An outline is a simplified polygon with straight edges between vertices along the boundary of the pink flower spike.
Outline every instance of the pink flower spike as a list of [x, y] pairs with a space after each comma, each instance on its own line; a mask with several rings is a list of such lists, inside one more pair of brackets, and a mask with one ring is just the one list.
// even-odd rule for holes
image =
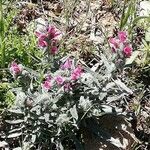
[[41, 34], [38, 38], [38, 44], [40, 47], [44, 47], [48, 46], [47, 41], [46, 43], [47, 36], [45, 34]]
[[67, 69], [71, 69], [72, 65], [72, 59], [68, 58], [65, 62], [65, 63], [61, 65], [61, 68], [62, 70]]
[[81, 75], [83, 71], [81, 67], [82, 66], [78, 66], [78, 67], [74, 69], [71, 75], [71, 79], [74, 80], [78, 80], [76, 79], [80, 78]]
[[48, 35], [50, 40], [54, 39], [59, 35], [62, 33], [58, 32], [58, 30], [53, 26], [49, 26], [48, 31]]
[[124, 53], [126, 57], [130, 57], [132, 52], [132, 46], [131, 48], [128, 44], [125, 48], [124, 46], [123, 53]]
[[10, 69], [10, 73], [11, 71], [12, 75], [15, 75], [13, 76], [20, 74], [22, 72], [23, 68], [21, 64], [18, 65], [17, 63], [13, 61], [11, 64]]
[[65, 81], [63, 77], [62, 76], [58, 76], [55, 78], [55, 82], [56, 81], [58, 85], [62, 85], [64, 82]]
[[126, 41], [127, 37], [127, 33], [124, 31], [119, 31], [118, 33], [118, 37], [120, 41], [120, 42], [124, 43]]
[[50, 81], [48, 80], [44, 81], [44, 83], [42, 85], [43, 88], [47, 91], [49, 91], [51, 89], [52, 85]]
[[119, 48], [119, 44], [120, 44], [118, 39], [114, 38], [109, 38], [109, 40], [108, 40], [113, 51], [114, 52], [116, 52], [116, 49]]

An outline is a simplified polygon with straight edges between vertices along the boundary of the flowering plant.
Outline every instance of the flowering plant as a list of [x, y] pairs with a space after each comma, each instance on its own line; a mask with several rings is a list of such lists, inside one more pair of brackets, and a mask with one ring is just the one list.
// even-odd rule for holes
[[122, 56], [129, 57], [130, 57], [132, 53], [132, 48], [128, 41], [127, 37], [127, 33], [124, 31], [119, 31], [118, 34], [118, 36], [114, 38], [113, 37], [109, 38], [109, 42], [113, 52], [116, 53], [118, 53], [119, 54], [122, 59], [124, 57]]
[[[43, 69], [43, 68], [36, 71], [24, 66], [21, 66], [14, 62], [11, 64], [10, 69], [16, 80], [21, 87], [22, 88], [14, 88], [13, 91], [16, 95], [16, 100], [14, 106], [9, 111], [11, 115], [10, 119], [5, 121], [10, 125], [10, 131], [6, 133], [3, 133], [3, 138], [14, 138], [18, 137], [23, 139], [23, 146], [25, 150], [27, 146], [35, 149], [39, 147], [47, 148], [48, 145], [52, 149], [74, 149], [74, 147], [82, 149], [84, 143], [84, 139], [86, 136], [83, 131], [87, 129], [98, 136], [101, 135], [103, 140], [107, 140], [110, 139], [110, 144], [116, 136], [109, 134], [109, 131], [103, 132], [103, 129], [96, 128], [98, 125], [97, 118], [107, 114], [115, 115], [117, 116], [122, 113], [122, 110], [114, 104], [117, 100], [118, 106], [123, 102], [122, 96], [123, 97], [133, 92], [123, 83], [118, 79], [114, 80], [112, 74], [116, 69], [116, 68], [113, 62], [109, 62], [105, 56], [101, 53], [100, 60], [98, 60], [96, 65], [104, 72], [102, 73], [98, 72], [94, 69], [87, 66], [86, 63], [81, 60], [76, 60], [73, 56], [65, 57], [61, 60], [53, 60], [52, 64], [57, 64], [60, 68], [53, 70], [48, 66]], [[39, 46], [46, 47], [48, 48], [49, 43], [51, 44], [54, 39], [58, 36], [54, 27], [50, 27], [45, 33], [37, 33]], [[118, 36], [121, 42], [125, 43], [126, 39], [125, 35], [120, 33]], [[114, 41], [113, 47], [116, 52], [117, 48]], [[65, 142], [72, 143], [71, 147]], [[134, 138], [131, 134], [131, 139], [134, 140]], [[91, 118], [94, 124], [91, 124]], [[17, 124], [17, 127], [12, 125]], [[55, 53], [49, 53], [52, 55]], [[119, 129], [123, 131], [123, 128]], [[122, 123], [127, 124], [123, 121]], [[119, 39], [110, 39], [115, 40]]]
[[46, 28], [41, 31], [43, 32], [39, 31], [36, 31], [35, 33], [38, 38], [38, 46], [42, 48], [45, 48], [46, 47], [50, 53], [54, 55], [55, 54], [58, 52], [58, 47], [57, 49], [58, 42], [58, 38], [59, 40], [58, 36], [60, 37], [61, 34], [60, 31], [53, 26], [47, 26], [49, 27], [44, 27], [42, 28]]

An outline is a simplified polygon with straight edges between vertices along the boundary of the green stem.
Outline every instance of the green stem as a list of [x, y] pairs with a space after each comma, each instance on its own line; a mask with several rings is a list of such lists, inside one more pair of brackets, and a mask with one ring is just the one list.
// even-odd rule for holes
[[122, 13], [120, 24], [119, 30], [120, 29], [121, 31], [123, 24], [123, 22], [125, 14], [126, 2], [126, 0], [124, 0], [123, 8]]

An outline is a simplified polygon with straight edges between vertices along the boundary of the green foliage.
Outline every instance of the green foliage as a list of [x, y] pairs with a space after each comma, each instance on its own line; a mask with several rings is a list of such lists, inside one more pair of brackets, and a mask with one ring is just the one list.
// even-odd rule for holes
[[13, 92], [10, 91], [10, 85], [7, 83], [0, 83], [0, 99], [1, 97], [0, 105], [0, 109], [1, 109], [5, 107], [10, 107], [13, 103], [15, 99], [15, 94], [14, 96]]
[[[82, 150], [83, 143], [82, 136], [82, 132], [79, 130], [83, 128], [88, 128], [94, 134], [105, 139], [111, 139], [112, 136], [111, 133], [103, 131], [103, 129], [94, 122], [89, 122], [89, 118], [95, 118], [95, 119], [108, 114], [117, 115], [121, 113], [121, 109], [117, 108], [112, 104], [117, 101], [119, 107], [121, 103], [124, 103], [123, 97], [128, 94], [131, 94], [132, 92], [127, 86], [118, 79], [114, 80], [112, 77], [116, 68], [114, 64], [110, 61], [102, 54], [101, 57], [101, 67], [97, 64], [103, 71], [102, 73], [95, 72], [90, 68], [86, 66], [84, 62], [82, 62], [82, 66], [84, 66], [84, 72], [81, 78], [73, 83], [72, 90], [65, 93], [63, 86], [55, 86], [49, 91], [43, 91], [40, 81], [41, 79], [41, 73], [24, 67], [23, 72], [17, 78], [18, 81], [21, 88], [14, 88], [13, 90], [16, 96], [15, 105], [6, 113], [10, 115], [9, 119], [4, 120], [9, 125], [10, 129], [2, 135], [2, 138], [9, 139], [18, 137], [22, 142], [22, 148], [27, 144], [30, 148], [41, 147], [48, 147], [48, 149], [67, 149], [65, 142], [72, 143], [71, 145], [75, 145], [77, 150], [79, 146]], [[64, 75], [67, 73], [66, 70], [56, 69], [52, 72], [49, 71], [52, 69], [46, 68], [53, 78], [58, 75]], [[58, 59], [56, 62], [59, 63]], [[76, 62], [76, 60], [72, 61]], [[74, 64], [76, 67], [76, 63]]]
[[[18, 31], [17, 26], [14, 22], [15, 18], [14, 17], [15, 15], [16, 17], [19, 12], [15, 7], [15, 3], [12, 3], [10, 0], [8, 3], [4, 4], [1, 3], [0, 8], [1, 11], [0, 16], [0, 56], [0, 60], [1, 68], [5, 68], [9, 63], [15, 59], [22, 62], [28, 66], [32, 66], [37, 60], [38, 54], [40, 55], [35, 46], [36, 42], [36, 40], [33, 31], [33, 26], [31, 29], [27, 29], [31, 32], [26, 31], [28, 32], [26, 34], [22, 34]], [[10, 8], [11, 5], [11, 10]], [[33, 58], [35, 59], [30, 59]]]

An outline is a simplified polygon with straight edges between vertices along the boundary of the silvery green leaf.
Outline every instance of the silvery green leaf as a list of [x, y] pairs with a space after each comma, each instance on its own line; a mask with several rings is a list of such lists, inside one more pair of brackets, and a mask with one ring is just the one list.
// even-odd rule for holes
[[102, 76], [98, 73], [91, 70], [92, 69], [88, 67], [84, 61], [80, 60], [82, 64], [86, 66], [84, 69], [86, 73], [87, 71], [89, 73], [93, 76], [93, 80], [99, 87], [100, 85], [99, 80], [100, 82], [103, 78], [103, 76]]
[[82, 82], [87, 85], [89, 85], [93, 83], [93, 78], [92, 74], [88, 73], [83, 73], [81, 77], [81, 82]]
[[93, 115], [96, 116], [101, 116], [102, 114], [101, 110], [99, 109], [93, 109]]
[[9, 144], [4, 141], [0, 141], [0, 148], [6, 148], [4, 147], [9, 146], [7, 145]]
[[19, 114], [24, 114], [24, 112], [23, 112], [19, 109], [15, 108], [17, 109], [9, 109], [8, 111], [12, 113]]
[[78, 115], [76, 105], [74, 105], [73, 108], [70, 108], [70, 112], [73, 118], [76, 118], [74, 119], [78, 120]]
[[125, 65], [127, 65], [132, 64], [140, 53], [140, 51], [134, 51], [131, 56], [131, 57], [126, 59], [126, 61]]
[[20, 132], [25, 126], [21, 126], [23, 127], [13, 129], [9, 131], [9, 135], [11, 133], [17, 132]]
[[140, 16], [149, 16], [150, 12], [150, 2], [148, 1], [141, 1], [140, 4]]
[[145, 39], [146, 41], [150, 41], [150, 27], [149, 27], [146, 32], [145, 35]]
[[15, 100], [15, 105], [20, 107], [24, 106], [24, 103], [27, 97], [25, 93], [20, 91], [18, 93], [17, 91], [16, 102]]
[[106, 85], [105, 89], [106, 87], [106, 90], [111, 89], [115, 86], [115, 83], [114, 82], [110, 82]]
[[86, 98], [85, 100], [84, 96], [81, 96], [79, 102], [79, 106], [85, 111], [90, 108], [92, 104], [90, 100], [88, 99], [90, 98]]
[[59, 126], [56, 136], [59, 136], [61, 132], [61, 128]]
[[17, 120], [6, 120], [4, 121], [10, 124], [19, 124], [24, 122], [24, 120], [19, 119]]
[[101, 92], [99, 95], [99, 99], [102, 100], [107, 96], [107, 92]]
[[48, 28], [48, 21], [44, 20], [43, 18], [39, 18], [35, 20], [36, 31], [38, 32], [45, 33], [46, 31], [47, 26]]
[[56, 123], [60, 126], [64, 123], [65, 123], [69, 122], [70, 118], [66, 115], [68, 114], [60, 114], [58, 118], [56, 119]]
[[20, 147], [16, 147], [18, 148], [14, 148], [11, 150], [24, 150]]
[[122, 83], [120, 79], [118, 79], [114, 81], [117, 85], [119, 87], [127, 92], [127, 93], [132, 94], [133, 93], [131, 89], [129, 89], [123, 82]]
[[102, 109], [105, 113], [112, 113], [113, 110], [111, 106], [105, 105], [101, 105]]
[[34, 143], [35, 143], [36, 139], [36, 135], [34, 134], [32, 134], [31, 142]]
[[99, 93], [99, 89], [97, 87], [93, 87], [91, 90], [91, 94], [94, 95], [98, 95]]
[[114, 111], [118, 113], [121, 113], [122, 111], [122, 109], [116, 109], [118, 108], [115, 109], [112, 107], [108, 105], [101, 105], [102, 109], [104, 112], [105, 113], [109, 114], [114, 113]]
[[[39, 77], [40, 75], [38, 72], [27, 67], [25, 67], [25, 69], [23, 73], [24, 73], [24, 75], [27, 75], [28, 76], [31, 77], [31, 75], [35, 77]], [[26, 71], [26, 70], [28, 70]], [[30, 74], [32, 74], [30, 75]]]
[[51, 96], [47, 93], [43, 93], [45, 94], [39, 94], [35, 100], [34, 105], [40, 104], [45, 102], [46, 101], [51, 102], [52, 101]]
[[14, 138], [18, 137], [22, 135], [22, 132], [17, 132], [19, 133], [13, 133], [8, 135], [7, 138]]
[[95, 72], [98, 68], [100, 64], [98, 63], [97, 63], [90, 69]]
[[109, 102], [106, 104], [108, 104], [114, 101], [118, 100], [126, 95], [125, 93], [121, 93], [123, 94], [116, 96], [118, 95], [114, 96], [107, 97], [107, 100], [105, 101]]
[[111, 65], [108, 60], [103, 53], [102, 55], [101, 53], [101, 58], [104, 63], [104, 64], [106, 68], [106, 74], [110, 74], [115, 68], [115, 66], [112, 62]]
[[54, 110], [58, 108], [56, 104], [53, 104], [52, 106], [52, 110], [53, 108]]
[[44, 116], [41, 116], [37, 119], [42, 120], [46, 119], [45, 118]]
[[23, 150], [30, 150], [33, 145], [32, 146], [31, 142], [23, 142], [22, 149]]
[[57, 140], [56, 147], [57, 145], [57, 149], [62, 150], [64, 150], [64, 148], [59, 140], [58, 142]]
[[49, 115], [49, 113], [45, 113], [44, 116], [46, 122], [50, 121], [49, 120], [50, 113]]

